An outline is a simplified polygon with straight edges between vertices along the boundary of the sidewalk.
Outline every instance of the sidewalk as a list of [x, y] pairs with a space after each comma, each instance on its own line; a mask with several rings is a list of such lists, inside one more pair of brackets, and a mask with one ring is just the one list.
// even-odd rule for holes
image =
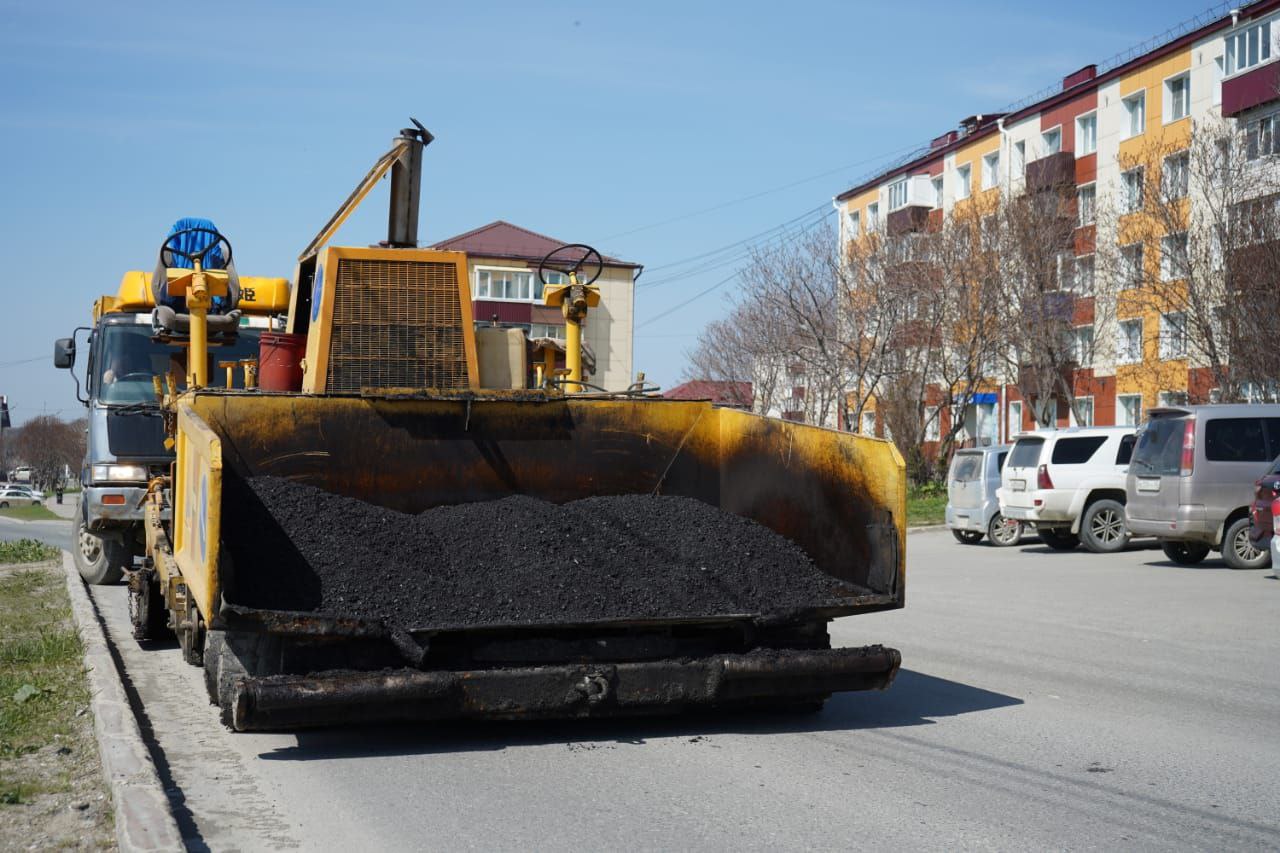
[[58, 504], [55, 497], [50, 497], [45, 500], [44, 505], [50, 511], [64, 519], [70, 519], [74, 517], [78, 504], [79, 494], [64, 494], [63, 500], [63, 504]]

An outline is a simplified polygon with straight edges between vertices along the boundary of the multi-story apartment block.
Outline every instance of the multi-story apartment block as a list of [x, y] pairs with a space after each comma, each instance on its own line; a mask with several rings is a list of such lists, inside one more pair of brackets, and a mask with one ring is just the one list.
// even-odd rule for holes
[[[1000, 199], [1051, 191], [1074, 197], [1066, 208], [1075, 219], [1072, 237], [1063, 248], [1064, 290], [1070, 300], [1076, 352], [1066, 365], [1076, 405], [1062, 405], [1060, 400], [1025, 400], [1014, 375], [997, 373], [968, 391], [971, 403], [963, 439], [990, 444], [1041, 424], [1137, 424], [1152, 406], [1208, 400], [1214, 398], [1214, 373], [1186, 347], [1187, 319], [1181, 311], [1162, 312], [1148, 299], [1131, 298], [1144, 280], [1169, 281], [1179, 278], [1178, 253], [1211, 236], [1195, 233], [1195, 208], [1183, 209], [1184, 230], [1159, 229], [1144, 210], [1144, 193], [1157, 192], [1186, 206], [1200, 203], [1187, 189], [1193, 127], [1230, 125], [1262, 169], [1280, 169], [1266, 157], [1280, 152], [1280, 0], [1265, 0], [1195, 24], [1180, 36], [1116, 59], [1102, 68], [1090, 65], [1063, 78], [1061, 88], [1002, 114], [974, 115], [909, 159], [838, 195], [841, 248], [877, 233], [900, 235], [937, 229], [945, 219]], [[884, 434], [873, 401], [850, 428]], [[939, 412], [938, 422], [925, 433], [926, 444], [948, 429], [948, 412]], [[1110, 293], [1106, 311], [1094, 295]], [[1115, 261], [1095, 264], [1105, 251]]]

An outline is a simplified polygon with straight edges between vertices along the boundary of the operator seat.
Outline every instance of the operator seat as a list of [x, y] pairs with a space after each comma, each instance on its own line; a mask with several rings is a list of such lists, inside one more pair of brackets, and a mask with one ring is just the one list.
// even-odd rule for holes
[[[169, 296], [167, 268], [192, 269], [194, 265], [190, 260], [166, 249], [162, 251], [152, 278], [152, 289], [155, 307], [153, 318], [155, 324], [169, 331], [183, 333], [189, 332], [190, 320], [184, 296]], [[220, 245], [214, 247], [205, 257], [203, 265], [206, 270], [225, 270], [228, 274], [228, 296], [214, 296], [206, 319], [211, 332], [224, 331], [237, 328], [241, 312], [237, 308], [240, 292], [238, 275], [233, 262], [227, 263]], [[212, 220], [193, 217], [185, 217], [176, 221], [168, 232], [168, 239], [178, 235], [176, 240], [166, 240], [166, 245], [171, 242], [180, 251], [194, 254], [207, 247], [217, 239], [209, 232], [218, 232]], [[189, 233], [193, 229], [203, 229]]]

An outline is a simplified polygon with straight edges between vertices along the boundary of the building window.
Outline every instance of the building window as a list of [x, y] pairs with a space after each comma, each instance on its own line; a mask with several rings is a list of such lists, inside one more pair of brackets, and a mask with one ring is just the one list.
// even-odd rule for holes
[[860, 430], [861, 434], [868, 436], [874, 436], [876, 432], [876, 413], [873, 411], [863, 411], [861, 415], [861, 421]]
[[933, 194], [933, 206], [936, 210], [942, 208], [944, 199], [944, 189], [943, 176], [939, 175], [931, 179], [932, 192]]
[[1117, 363], [1137, 363], [1142, 361], [1142, 320], [1137, 319], [1133, 320], [1123, 320], [1118, 324]]
[[535, 277], [533, 272], [504, 269], [477, 269], [474, 290], [474, 298], [483, 299], [529, 301], [535, 298], [534, 287]]
[[1018, 178], [1025, 178], [1026, 154], [1026, 144], [1025, 140], [1019, 140], [1013, 144], [1013, 171]]
[[1076, 118], [1076, 156], [1080, 157], [1095, 153], [1097, 149], [1097, 118], [1096, 111]]
[[1226, 37], [1225, 71], [1228, 76], [1268, 61], [1272, 50], [1271, 37], [1271, 21], [1267, 20], [1240, 30]]
[[1186, 358], [1187, 342], [1186, 317], [1183, 311], [1161, 314], [1160, 325], [1160, 357], [1165, 360]]
[[1046, 156], [1059, 153], [1061, 149], [1061, 128], [1055, 128], [1042, 133], [1042, 141], [1044, 150]]
[[561, 325], [538, 323], [530, 323], [529, 338], [539, 338], [544, 337], [564, 340], [565, 336], [565, 326]]
[[1077, 203], [1078, 225], [1082, 227], [1093, 224], [1095, 220], [1096, 200], [1096, 185], [1091, 183], [1080, 187], [1077, 193]]
[[1188, 396], [1186, 391], [1161, 391], [1158, 395], [1158, 402], [1160, 407], [1166, 407], [1185, 406], [1188, 402]]
[[1070, 411], [1069, 423], [1073, 426], [1090, 427], [1094, 426], [1094, 399], [1091, 395], [1083, 397], [1076, 397]]
[[1188, 240], [1186, 231], [1163, 237], [1161, 241], [1161, 277], [1163, 281], [1172, 281], [1184, 277], [1183, 273], [1186, 269]]
[[1083, 295], [1092, 295], [1094, 291], [1095, 279], [1095, 261], [1093, 253], [1075, 259], [1075, 268], [1073, 286], [1074, 291]]
[[1188, 117], [1190, 109], [1190, 83], [1189, 74], [1185, 73], [1165, 80], [1165, 124]]
[[1212, 87], [1212, 103], [1216, 106], [1221, 104], [1222, 94], [1222, 83], [1225, 72], [1225, 56], [1220, 56], [1215, 58], [1214, 63]]
[[1274, 114], [1249, 123], [1246, 129], [1245, 139], [1246, 143], [1246, 158], [1252, 160], [1280, 153], [1280, 123], [1280, 114]]
[[1009, 403], [1008, 422], [1006, 433], [1006, 438], [1010, 438], [1022, 430], [1023, 410], [1023, 405], [1021, 401], [1013, 401]]
[[904, 178], [891, 184], [888, 189], [888, 196], [889, 208], [891, 211], [906, 206], [908, 201], [908, 180]]
[[1121, 173], [1121, 208], [1123, 213], [1131, 213], [1141, 210], [1143, 204], [1144, 170], [1139, 167]]
[[1145, 130], [1145, 90], [1122, 100], [1127, 119], [1127, 138], [1131, 138], [1142, 134]]
[[1124, 394], [1117, 396], [1117, 424], [1124, 426], [1136, 426], [1140, 423], [1142, 408], [1142, 394]]
[[1188, 195], [1189, 187], [1189, 173], [1190, 167], [1188, 151], [1182, 151], [1164, 158], [1162, 174], [1162, 191], [1166, 200], [1172, 200], [1184, 198]]
[[940, 420], [941, 412], [940, 407], [933, 406], [925, 407], [925, 416], [926, 420], [924, 437], [924, 441], [939, 441], [941, 436], [941, 425]]
[[1074, 327], [1070, 335], [1071, 360], [1080, 368], [1091, 368], [1094, 354], [1094, 329], [1092, 325]]
[[970, 183], [971, 175], [971, 166], [968, 164], [956, 168], [957, 183], [956, 196], [957, 200], [967, 199], [970, 195], [971, 187]]
[[866, 228], [868, 234], [879, 230], [879, 207], [878, 203], [871, 203], [867, 205], [867, 217]]
[[1121, 261], [1122, 285], [1129, 287], [1140, 287], [1143, 283], [1145, 271], [1143, 264], [1143, 243], [1134, 243], [1120, 247]]
[[846, 233], [848, 239], [856, 239], [860, 234], [860, 212], [855, 210], [848, 213], [847, 218]]
[[1000, 162], [1000, 155], [998, 151], [987, 154], [983, 157], [982, 164], [982, 187], [984, 190], [993, 188], [1000, 184], [1000, 176], [999, 172]]

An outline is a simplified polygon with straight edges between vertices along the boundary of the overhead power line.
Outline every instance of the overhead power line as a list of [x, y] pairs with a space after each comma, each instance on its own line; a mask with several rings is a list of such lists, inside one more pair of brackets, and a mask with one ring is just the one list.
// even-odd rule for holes
[[10, 367], [33, 363], [46, 360], [49, 356], [40, 356], [30, 358], [4, 362], [0, 362], [0, 368]]

